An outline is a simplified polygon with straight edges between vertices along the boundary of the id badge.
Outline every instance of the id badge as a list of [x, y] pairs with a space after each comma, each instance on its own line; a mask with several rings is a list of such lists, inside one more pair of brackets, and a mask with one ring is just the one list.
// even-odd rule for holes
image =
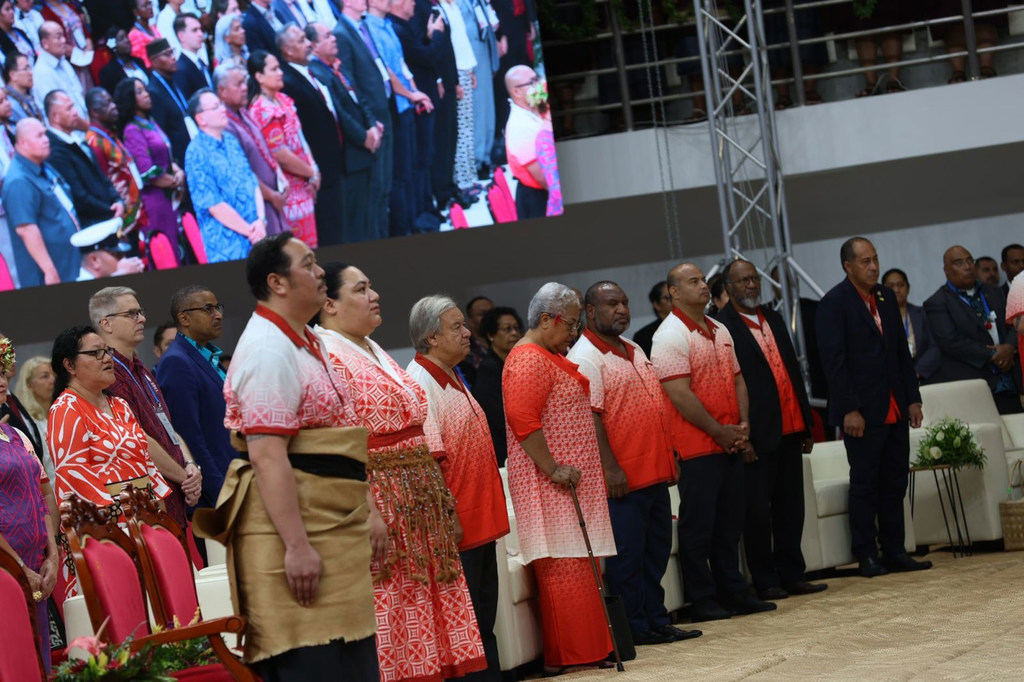
[[156, 414], [164, 429], [174, 445], [179, 446], [181, 441], [172, 426], [166, 414], [163, 410], [157, 410]]
[[478, 3], [474, 7], [474, 11], [478, 25], [478, 28], [482, 30], [486, 28], [489, 22], [488, 23], [487, 17], [484, 11]]
[[411, 71], [408, 67], [404, 59], [403, 59], [401, 63], [401, 70], [403, 75], [408, 81], [412, 82], [414, 77]]
[[133, 160], [128, 162], [129, 170], [136, 185], [140, 190], [143, 188], [143, 181], [137, 167], [136, 163]]
[[189, 116], [184, 117], [184, 122], [188, 132], [190, 139], [194, 139], [198, 135], [199, 131], [197, 126], [193, 119]]
[[75, 215], [73, 203], [60, 183], [54, 183], [53, 187], [52, 187], [54, 195], [65, 210], [73, 219], [75, 219]]

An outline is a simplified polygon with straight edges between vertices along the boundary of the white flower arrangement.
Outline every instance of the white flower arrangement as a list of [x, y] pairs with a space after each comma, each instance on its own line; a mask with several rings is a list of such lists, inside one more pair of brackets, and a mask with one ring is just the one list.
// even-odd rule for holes
[[985, 464], [986, 458], [983, 450], [976, 441], [967, 424], [958, 419], [946, 417], [927, 429], [925, 434], [918, 446], [916, 459], [912, 465], [916, 467], [924, 467], [940, 465], [948, 465], [957, 470], [966, 466], [980, 468]]

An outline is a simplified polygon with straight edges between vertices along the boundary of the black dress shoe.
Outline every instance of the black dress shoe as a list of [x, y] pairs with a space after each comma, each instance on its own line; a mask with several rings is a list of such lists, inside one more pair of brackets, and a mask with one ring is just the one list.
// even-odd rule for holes
[[925, 570], [930, 569], [933, 565], [931, 561], [925, 560], [919, 561], [914, 559], [907, 554], [903, 553], [892, 557], [887, 556], [882, 559], [884, 566], [891, 572], [907, 572]]
[[696, 638], [702, 636], [702, 631], [698, 630], [684, 630], [672, 625], [665, 625], [654, 629], [654, 631], [671, 637], [673, 641], [679, 641]]
[[645, 645], [667, 644], [676, 640], [671, 635], [655, 630], [649, 630], [633, 637], [633, 643], [638, 646]]
[[762, 600], [771, 601], [785, 599], [789, 597], [789, 593], [787, 590], [780, 587], [769, 587], [758, 591], [758, 595]]
[[859, 572], [862, 577], [871, 578], [887, 574], [889, 572], [875, 557], [870, 557], [859, 561]]
[[694, 622], [699, 622], [728, 619], [732, 616], [731, 612], [723, 608], [713, 598], [705, 598], [693, 603], [689, 608], [688, 613], [690, 620]]
[[735, 615], [746, 615], [774, 610], [778, 608], [775, 603], [759, 599], [749, 592], [745, 591], [741, 591], [732, 595], [728, 598], [722, 600], [722, 606], [730, 611]]
[[828, 585], [824, 583], [813, 583], [805, 581], [800, 581], [788, 584], [783, 587], [790, 595], [804, 595], [817, 593], [828, 589]]

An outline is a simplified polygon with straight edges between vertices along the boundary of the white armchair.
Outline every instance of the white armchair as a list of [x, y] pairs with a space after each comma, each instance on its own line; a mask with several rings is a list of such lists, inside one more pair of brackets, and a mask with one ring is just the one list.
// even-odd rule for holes
[[925, 385], [921, 387], [922, 403], [925, 427], [930, 426], [947, 416], [957, 418], [969, 424], [990, 423], [1000, 427], [1003, 449], [1009, 468], [1015, 462], [1024, 458], [1024, 414], [1000, 415], [997, 409], [987, 382], [979, 379]]

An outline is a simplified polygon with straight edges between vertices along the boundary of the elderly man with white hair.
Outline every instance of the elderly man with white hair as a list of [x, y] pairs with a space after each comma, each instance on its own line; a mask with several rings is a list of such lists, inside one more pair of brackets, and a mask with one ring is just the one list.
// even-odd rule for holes
[[601, 461], [608, 442], [599, 440], [600, 423], [590, 404], [589, 382], [563, 354], [579, 333], [581, 315], [580, 296], [569, 287], [553, 282], [543, 285], [528, 304], [528, 330], [507, 356], [503, 370], [502, 385], [508, 436], [508, 475], [523, 560], [533, 565], [539, 592], [545, 664], [551, 674], [569, 666], [592, 664], [602, 666], [612, 646], [605, 618], [572, 498], [566, 488], [575, 487], [595, 556], [616, 555]]
[[442, 295], [424, 297], [414, 305], [410, 314], [410, 336], [417, 353], [406, 372], [426, 391], [428, 412], [424, 427], [428, 445], [456, 502], [456, 512], [463, 529], [463, 535], [458, 547], [474, 611], [476, 615], [487, 660], [487, 670], [468, 675], [467, 679], [497, 679], [501, 676], [496, 639], [493, 632], [497, 613], [498, 585], [495, 541], [509, 532], [509, 523], [498, 465], [485, 413], [470, 393], [454, 367], [468, 355], [470, 334], [462, 312], [453, 299]]

